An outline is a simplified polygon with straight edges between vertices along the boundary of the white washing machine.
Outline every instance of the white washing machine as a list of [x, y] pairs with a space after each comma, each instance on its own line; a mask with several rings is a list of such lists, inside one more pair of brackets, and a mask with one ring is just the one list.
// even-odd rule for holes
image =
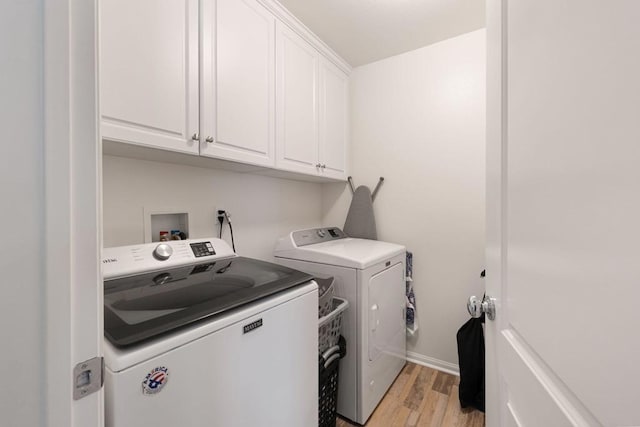
[[105, 344], [105, 426], [113, 427], [235, 426], [239, 427], [278, 426], [296, 427], [318, 425], [317, 286], [310, 275], [280, 265], [238, 256], [221, 239], [209, 238], [108, 248], [103, 251]]
[[276, 262], [292, 268], [312, 274], [335, 277], [336, 295], [349, 301], [349, 308], [344, 315], [342, 331], [347, 343], [347, 354], [340, 364], [337, 412], [341, 415], [360, 424], [364, 424], [406, 363], [405, 284], [406, 251], [404, 246], [385, 242], [347, 237], [343, 231], [336, 227], [323, 228], [295, 231], [280, 239], [275, 250]]

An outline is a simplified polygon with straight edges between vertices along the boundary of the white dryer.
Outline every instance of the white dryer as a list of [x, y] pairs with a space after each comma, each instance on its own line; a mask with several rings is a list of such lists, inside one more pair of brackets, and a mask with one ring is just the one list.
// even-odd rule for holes
[[406, 251], [404, 246], [385, 242], [347, 237], [343, 231], [336, 227], [323, 228], [295, 231], [278, 241], [274, 255], [277, 263], [312, 274], [325, 276], [330, 275], [335, 278], [335, 291], [337, 296], [347, 299], [350, 307], [344, 315], [342, 331], [347, 343], [347, 354], [340, 364], [337, 413], [360, 424], [364, 424], [406, 363], [405, 292], [405, 273]]

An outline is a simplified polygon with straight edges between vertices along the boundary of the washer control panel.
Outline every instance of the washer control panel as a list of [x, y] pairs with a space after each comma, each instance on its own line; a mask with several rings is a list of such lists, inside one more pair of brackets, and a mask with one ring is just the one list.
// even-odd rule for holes
[[191, 243], [190, 246], [196, 258], [207, 256], [211, 256], [216, 254], [211, 242], [207, 241], [205, 242]]
[[201, 239], [175, 240], [163, 242], [158, 242], [127, 246], [108, 248], [103, 249], [102, 269], [104, 278], [108, 279], [175, 267], [199, 262], [220, 260], [237, 256], [225, 241], [217, 238], [205, 238]]
[[298, 247], [314, 244], [330, 241], [346, 238], [348, 237], [342, 230], [336, 227], [322, 227], [324, 228], [319, 228], [296, 231], [292, 233], [292, 237], [295, 244]]

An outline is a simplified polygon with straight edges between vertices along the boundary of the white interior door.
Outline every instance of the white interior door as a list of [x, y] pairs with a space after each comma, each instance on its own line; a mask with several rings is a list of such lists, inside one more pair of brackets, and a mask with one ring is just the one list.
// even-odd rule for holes
[[496, 321], [487, 321], [487, 426], [640, 426], [638, 313], [640, 266], [640, 122], [639, 117], [640, 93], [640, 2], [624, 0], [606, 4], [597, 0], [576, 0], [557, 2], [489, 0], [488, 5], [488, 210], [487, 293], [498, 300]]

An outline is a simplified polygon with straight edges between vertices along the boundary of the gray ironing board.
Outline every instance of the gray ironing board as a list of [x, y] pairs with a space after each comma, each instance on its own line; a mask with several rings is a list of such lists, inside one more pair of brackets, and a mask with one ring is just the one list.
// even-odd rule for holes
[[346, 234], [350, 237], [377, 240], [376, 224], [372, 204], [372, 194], [369, 188], [365, 186], [360, 186], [354, 191], [353, 198], [347, 216], [343, 229]]

